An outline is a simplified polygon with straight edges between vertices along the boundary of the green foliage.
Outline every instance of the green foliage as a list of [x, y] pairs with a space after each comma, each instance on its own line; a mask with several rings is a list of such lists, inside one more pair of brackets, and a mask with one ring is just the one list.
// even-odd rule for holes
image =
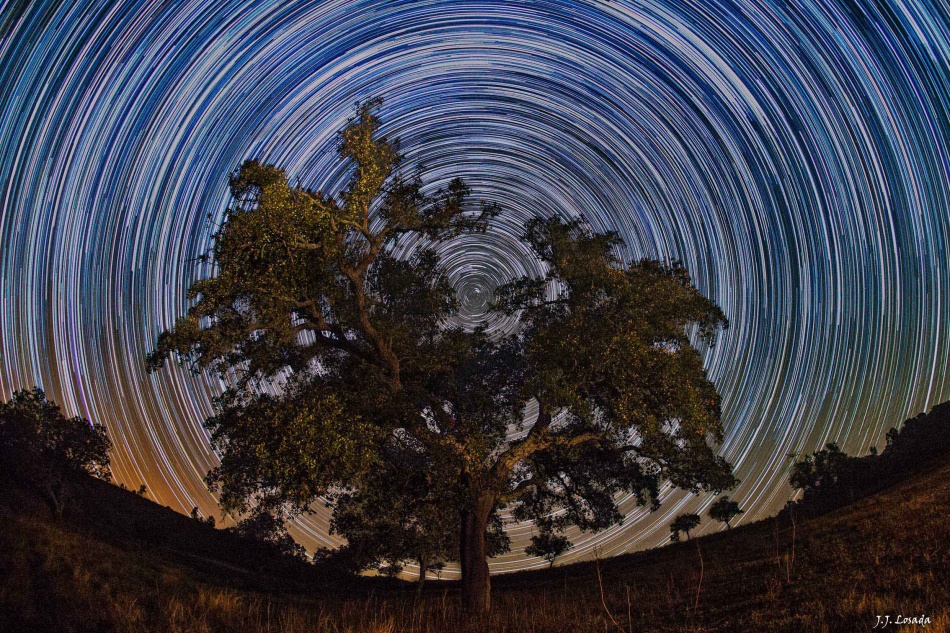
[[393, 441], [360, 481], [360, 487], [347, 489], [332, 497], [333, 516], [331, 530], [344, 536], [359, 570], [386, 563], [391, 569], [401, 561], [417, 561], [423, 569], [439, 561], [454, 560], [458, 553], [458, 516], [441, 506], [444, 496], [439, 494], [440, 482], [435, 479], [436, 472], [425, 452]]
[[[349, 183], [337, 197], [292, 186], [279, 168], [248, 161], [230, 178], [233, 203], [208, 255], [216, 274], [191, 285], [189, 313], [161, 336], [147, 363], [156, 370], [172, 355], [195, 371], [214, 370], [233, 385], [216, 401], [217, 413], [206, 422], [223, 462], [207, 478], [227, 510], [304, 513], [318, 497], [338, 491], [336, 529], [354, 540], [353, 557], [368, 547], [375, 558], [443, 557], [457, 533], [464, 578], [478, 577], [487, 589], [487, 555], [503, 541], [498, 510], [510, 505], [516, 519], [534, 519], [545, 533], [573, 525], [596, 531], [621, 520], [614, 498], [627, 491], [655, 507], [660, 479], [694, 491], [727, 489], [735, 484], [730, 467], [710, 446], [722, 439], [719, 395], [707, 377], [692, 337], [707, 345], [727, 322], [720, 309], [696, 290], [683, 266], [646, 260], [627, 265], [614, 257], [618, 236], [589, 232], [578, 222], [538, 219], [529, 223], [524, 238], [549, 271], [544, 279], [516, 279], [499, 289], [495, 309], [519, 316], [522, 326], [515, 335], [496, 341], [483, 330], [465, 331], [447, 326], [458, 305], [432, 244], [465, 231], [484, 231], [499, 209], [487, 204], [473, 210], [467, 187], [458, 179], [433, 195], [424, 195], [420, 178], [403, 177], [397, 145], [379, 136], [372, 102], [363, 106], [341, 135], [340, 155], [353, 166]], [[396, 260], [390, 247], [404, 236], [417, 246], [412, 256]], [[525, 409], [536, 407], [539, 414], [526, 424]], [[509, 441], [509, 429], [520, 426], [524, 433]], [[452, 517], [434, 517], [433, 506]], [[368, 546], [390, 538], [389, 547]]]
[[[346, 537], [347, 545], [343, 551], [336, 554], [326, 553], [327, 559], [352, 571], [359, 571], [373, 567], [393, 568], [405, 561], [418, 562], [422, 579], [426, 570], [442, 566], [445, 562], [458, 559], [460, 526], [458, 513], [451, 510], [459, 504], [453, 499], [456, 489], [439, 478], [440, 470], [425, 451], [404, 442], [405, 438], [396, 436], [361, 479], [358, 487], [347, 488], [330, 496], [329, 506], [333, 508], [331, 531]], [[495, 556], [507, 552], [510, 544], [499, 516], [494, 514], [488, 526], [487, 556]]]
[[[230, 187], [234, 201], [207, 257], [217, 265], [216, 276], [194, 282], [188, 296], [197, 301], [171, 331], [161, 335], [147, 365], [154, 370], [172, 353], [196, 369], [210, 368], [226, 374], [236, 370], [244, 387], [253, 378], [273, 378], [288, 368], [305, 374], [315, 369], [314, 362], [332, 361], [344, 354], [360, 359], [368, 383], [380, 381], [399, 388], [402, 358], [407, 356], [421, 363], [432, 361], [431, 350], [419, 342], [437, 337], [441, 322], [456, 310], [454, 297], [431, 251], [422, 248], [411, 261], [396, 261], [385, 248], [408, 233], [442, 238], [467, 230], [481, 230], [496, 211], [487, 205], [477, 215], [466, 213], [461, 204], [467, 191], [458, 181], [433, 196], [424, 196], [418, 179], [405, 179], [400, 170], [401, 158], [392, 143], [375, 135], [379, 122], [373, 112], [375, 103], [366, 103], [341, 135], [340, 154], [354, 163], [353, 174], [339, 198], [290, 185], [282, 169], [250, 160], [231, 176]], [[375, 202], [384, 225], [378, 229], [370, 226], [369, 207]]]
[[[523, 390], [540, 404], [540, 416], [521, 446], [533, 452], [523, 456], [520, 472], [533, 486], [518, 509], [518, 518], [540, 518], [542, 527], [556, 528], [571, 524], [596, 531], [620, 519], [612, 498], [623, 490], [636, 493], [642, 502], [655, 504], [658, 480], [668, 477], [675, 485], [695, 491], [728, 489], [735, 484], [730, 466], [710, 449], [709, 441], [722, 441], [720, 397], [705, 374], [699, 352], [689, 342], [694, 330], [703, 341], [710, 342], [716, 330], [727, 325], [720, 309], [700, 295], [681, 266], [646, 260], [623, 266], [612, 254], [619, 241], [615, 235], [590, 233], [578, 222], [564, 222], [557, 218], [530, 222], [524, 237], [550, 269], [546, 280], [518, 280], [500, 290], [499, 306], [510, 314], [519, 314], [523, 323], [524, 365], [532, 370], [525, 377]], [[551, 512], [562, 506], [567, 512], [552, 516]]]
[[112, 479], [108, 452], [112, 446], [102, 424], [93, 424], [79, 416], [67, 418], [56, 404], [48, 400], [41, 389], [35, 387], [31, 390], [16, 391], [8, 402], [0, 404], [0, 458], [17, 475], [31, 482], [46, 494], [56, 515], [61, 516], [70, 495], [70, 477], [76, 473], [85, 473], [104, 480]]
[[730, 523], [733, 518], [744, 512], [740, 508], [738, 503], [732, 500], [727, 496], [723, 496], [715, 501], [710, 507], [708, 511], [708, 516], [714, 520], [726, 523], [727, 527], [731, 529]]
[[685, 513], [677, 516], [670, 525], [671, 536], [671, 540], [676, 541], [680, 540], [680, 534], [685, 534], [687, 539], [690, 540], [690, 531], [695, 528], [700, 524], [701, 520], [700, 515], [693, 513]]
[[352, 407], [344, 407], [333, 388], [316, 384], [289, 386], [282, 397], [231, 388], [216, 401], [218, 413], [207, 420], [206, 425], [211, 432], [213, 446], [222, 452], [221, 464], [208, 473], [207, 480], [212, 491], [220, 491], [221, 506], [229, 512], [246, 513], [257, 506], [272, 511], [281, 511], [286, 506], [297, 512], [307, 511], [314, 500], [335, 482], [351, 480], [370, 466], [371, 448], [378, 441], [379, 429], [362, 421]]
[[537, 556], [543, 558], [548, 561], [549, 566], [553, 566], [556, 558], [571, 548], [572, 544], [569, 539], [563, 535], [550, 532], [543, 532], [538, 535], [533, 536], [530, 543], [525, 549], [525, 553], [531, 556]]
[[836, 484], [845, 472], [850, 458], [834, 443], [828, 443], [825, 448], [815, 452], [811, 456], [807, 456], [801, 460], [796, 460], [793, 464], [790, 476], [790, 483], [793, 488], [805, 491], [828, 487]]

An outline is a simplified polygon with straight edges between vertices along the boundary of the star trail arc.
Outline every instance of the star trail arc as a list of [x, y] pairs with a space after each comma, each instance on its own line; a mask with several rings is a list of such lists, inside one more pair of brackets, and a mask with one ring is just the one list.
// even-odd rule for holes
[[[179, 510], [216, 508], [201, 479], [214, 460], [201, 422], [221, 384], [174, 368], [146, 376], [143, 360], [157, 334], [186, 309], [186, 287], [207, 271], [197, 261], [227, 205], [227, 175], [246, 158], [266, 159], [312, 188], [337, 192], [347, 176], [333, 152], [337, 134], [358, 101], [383, 96], [384, 133], [400, 139], [408, 160], [434, 189], [461, 175], [477, 197], [504, 209], [488, 235], [461, 238], [438, 246], [471, 320], [479, 320], [486, 294], [512, 276], [538, 270], [517, 235], [532, 215], [584, 217], [597, 229], [617, 230], [627, 243], [625, 256], [683, 260], [699, 287], [722, 306], [732, 325], [705, 354], [710, 374], [724, 396], [725, 454], [743, 481], [733, 495], [747, 510], [743, 522], [769, 515], [788, 499], [788, 456], [836, 439], [850, 453], [865, 453], [891, 425], [950, 397], [948, 313], [950, 262], [950, 17], [944, 4], [926, 1], [763, 1], [401, 1], [253, 2], [207, 0], [187, 2], [7, 2], [0, 15], [0, 396], [37, 383], [68, 410], [108, 424], [118, 479]], [[664, 508], [651, 515], [627, 500], [625, 523], [598, 535], [574, 535], [577, 546], [564, 560], [654, 546], [665, 539], [672, 514], [711, 502], [666, 490]], [[532, 528], [512, 524], [513, 552], [492, 564], [496, 572], [546, 564], [521, 553]], [[310, 549], [331, 542], [324, 513], [300, 521], [295, 533]]]

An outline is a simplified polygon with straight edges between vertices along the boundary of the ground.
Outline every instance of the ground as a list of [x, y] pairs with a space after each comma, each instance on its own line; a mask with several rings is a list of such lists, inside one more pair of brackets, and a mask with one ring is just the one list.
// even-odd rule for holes
[[[500, 632], [767, 631], [823, 632], [876, 630], [950, 632], [950, 458], [941, 458], [908, 480], [822, 516], [806, 518], [799, 512], [653, 550], [602, 561], [493, 578], [493, 609], [490, 621], [473, 628]], [[288, 561], [268, 561], [265, 555], [250, 553], [228, 536], [110, 485], [94, 482], [95, 499], [77, 504], [72, 517], [57, 523], [42, 508], [42, 502], [22, 492], [4, 495], [0, 508], [0, 630], [4, 631], [239, 632], [431, 632], [462, 629], [456, 583], [429, 582], [424, 596], [416, 597], [412, 586], [373, 581], [351, 583]], [[929, 618], [927, 624], [896, 624], [898, 618]], [[881, 627], [877, 616], [890, 616], [890, 625]]]

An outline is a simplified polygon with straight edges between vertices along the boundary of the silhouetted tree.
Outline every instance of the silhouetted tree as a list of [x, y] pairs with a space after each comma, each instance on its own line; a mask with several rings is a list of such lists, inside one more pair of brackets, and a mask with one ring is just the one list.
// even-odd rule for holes
[[533, 536], [529, 545], [525, 548], [525, 552], [531, 556], [538, 556], [548, 561], [549, 567], [553, 567], [556, 558], [571, 548], [573, 544], [564, 535], [548, 532], [543, 532], [538, 535]]
[[256, 542], [280, 554], [304, 561], [308, 560], [305, 549], [295, 541], [288, 533], [284, 519], [263, 508], [256, 508], [247, 516], [240, 521], [231, 530], [239, 537]]
[[[334, 509], [330, 530], [347, 538], [347, 548], [357, 571], [374, 567], [392, 570], [406, 561], [415, 561], [419, 567], [418, 585], [421, 592], [428, 570], [443, 567], [445, 562], [459, 560], [459, 515], [454, 512], [446, 512], [444, 505], [450, 501], [451, 491], [444, 490], [437, 477], [438, 472], [423, 454], [395, 440], [359, 481], [360, 487], [330, 495], [329, 506]], [[486, 536], [488, 555], [495, 556], [508, 551], [510, 542], [496, 513], [489, 524]]]
[[685, 513], [677, 516], [670, 525], [671, 539], [677, 542], [681, 533], [685, 533], [687, 540], [690, 540], [690, 531], [699, 525], [701, 521], [700, 515], [693, 513]]
[[77, 473], [85, 473], [104, 480], [112, 479], [108, 453], [112, 445], [102, 425], [94, 424], [79, 416], [67, 418], [56, 404], [47, 399], [43, 390], [35, 387], [31, 390], [16, 391], [8, 402], [0, 404], [0, 457], [14, 475], [25, 478], [45, 493], [56, 516], [61, 517], [71, 495], [72, 478]]
[[362, 556], [348, 545], [335, 548], [320, 548], [313, 554], [313, 564], [328, 568], [339, 574], [354, 575], [358, 574], [371, 566], [373, 561]]
[[332, 495], [330, 506], [334, 509], [331, 530], [344, 536], [359, 568], [385, 564], [392, 570], [402, 561], [415, 560], [419, 567], [419, 591], [423, 587], [428, 569], [435, 563], [458, 559], [458, 516], [440, 506], [445, 496], [439, 493], [439, 482], [433, 480], [438, 473], [432, 467], [425, 452], [394, 439], [359, 481], [359, 487]]
[[[366, 472], [397, 438], [424, 455], [439, 486], [431, 491], [444, 511], [457, 514], [464, 608], [471, 614], [489, 609], [488, 536], [501, 508], [510, 505], [516, 519], [536, 519], [543, 531], [574, 524], [586, 530], [600, 530], [622, 519], [614, 500], [624, 491], [655, 507], [658, 482], [663, 477], [692, 490], [721, 490], [735, 485], [730, 466], [709, 445], [721, 440], [720, 401], [690, 336], [708, 343], [727, 322], [720, 309], [696, 290], [683, 267], [646, 260], [626, 265], [617, 259], [618, 236], [591, 232], [580, 223], [538, 219], [527, 224], [524, 238], [548, 272], [544, 278], [516, 279], [499, 290], [497, 308], [522, 322], [516, 333], [497, 341], [482, 329], [467, 331], [447, 325], [457, 312], [458, 301], [431, 244], [466, 231], [484, 231], [498, 210], [488, 205], [472, 210], [466, 186], [458, 179], [433, 195], [424, 194], [420, 179], [404, 177], [396, 145], [378, 136], [374, 104], [366, 104], [341, 134], [340, 154], [354, 165], [347, 186], [337, 197], [292, 186], [279, 168], [250, 161], [229, 181], [234, 201], [209, 253], [215, 276], [193, 283], [189, 296], [197, 301], [171, 331], [162, 334], [148, 362], [153, 371], [172, 353], [196, 371], [211, 368], [232, 382], [207, 424], [223, 461], [207, 478], [227, 510], [245, 510], [251, 506], [303, 512], [334, 486], [355, 487], [363, 495], [376, 496]], [[404, 237], [415, 253], [397, 259], [391, 246]]]
[[825, 448], [794, 462], [790, 478], [790, 483], [793, 488], [805, 491], [831, 486], [836, 484], [845, 471], [849, 458], [835, 443], [828, 443]]
[[191, 518], [212, 528], [216, 526], [216, 520], [214, 516], [203, 517], [197, 506], [194, 506], [190, 514]]
[[727, 525], [727, 529], [731, 529], [730, 523], [733, 518], [744, 512], [739, 506], [737, 502], [730, 500], [728, 496], [723, 496], [715, 501], [710, 507], [708, 511], [708, 516], [714, 520], [723, 522]]

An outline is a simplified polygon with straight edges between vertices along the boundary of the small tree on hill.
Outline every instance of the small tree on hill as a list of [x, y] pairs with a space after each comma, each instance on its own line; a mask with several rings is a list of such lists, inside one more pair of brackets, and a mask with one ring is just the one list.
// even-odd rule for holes
[[[466, 330], [449, 326], [460, 303], [432, 244], [467, 231], [484, 231], [498, 210], [490, 205], [472, 208], [468, 189], [459, 179], [428, 195], [419, 179], [404, 177], [397, 145], [378, 135], [374, 104], [367, 104], [341, 133], [340, 154], [353, 168], [347, 186], [336, 196], [292, 186], [281, 169], [249, 160], [230, 179], [233, 203], [209, 253], [215, 275], [191, 285], [192, 308], [158, 342], [147, 363], [154, 371], [172, 354], [196, 370], [214, 369], [233, 384], [216, 402], [217, 414], [206, 422], [223, 462], [208, 475], [227, 510], [259, 506], [302, 513], [334, 487], [352, 487], [374, 497], [368, 471], [397, 439], [423, 454], [438, 483], [431, 491], [443, 510], [456, 515], [465, 612], [482, 616], [490, 609], [489, 538], [500, 509], [509, 505], [516, 520], [535, 519], [543, 529], [603, 529], [623, 519], [614, 500], [625, 491], [654, 507], [661, 477], [692, 491], [728, 489], [735, 484], [730, 466], [710, 445], [722, 440], [719, 396], [692, 341], [710, 342], [727, 321], [719, 308], [696, 290], [683, 266], [647, 260], [625, 264], [616, 257], [621, 241], [613, 234], [593, 233], [580, 222], [537, 219], [527, 224], [523, 238], [547, 273], [543, 278], [516, 279], [499, 289], [495, 310], [518, 319], [522, 327], [506, 338], [495, 340], [484, 329]], [[416, 244], [414, 254], [396, 257], [395, 242]]]
[[685, 534], [688, 541], [690, 538], [690, 531], [695, 528], [700, 524], [701, 520], [700, 515], [693, 513], [686, 513], [678, 515], [670, 525], [671, 539], [678, 542], [681, 533]]
[[737, 502], [730, 500], [728, 496], [723, 496], [715, 501], [710, 507], [708, 511], [708, 516], [713, 519], [727, 524], [727, 529], [731, 529], [730, 523], [733, 518], [744, 512], [739, 506]]
[[210, 516], [204, 517], [197, 506], [194, 506], [190, 514], [191, 518], [205, 525], [207, 525], [213, 528], [216, 526], [216, 520], [214, 516]]
[[552, 567], [557, 557], [569, 550], [572, 546], [570, 540], [563, 535], [549, 532], [543, 532], [532, 537], [530, 545], [524, 549], [527, 555], [540, 557], [548, 561], [550, 567]]
[[45, 493], [55, 515], [61, 517], [70, 497], [72, 477], [77, 473], [85, 473], [104, 480], [111, 480], [111, 475], [108, 452], [112, 446], [102, 425], [94, 424], [79, 416], [67, 418], [56, 404], [48, 400], [41, 389], [35, 387], [29, 391], [17, 391], [9, 401], [0, 405], [0, 458], [15, 475], [25, 478]]
[[844, 474], [849, 458], [835, 443], [828, 443], [824, 449], [814, 452], [812, 456], [807, 456], [801, 460], [795, 460], [790, 477], [790, 483], [792, 487], [806, 492], [810, 490], [825, 488], [835, 485]]

